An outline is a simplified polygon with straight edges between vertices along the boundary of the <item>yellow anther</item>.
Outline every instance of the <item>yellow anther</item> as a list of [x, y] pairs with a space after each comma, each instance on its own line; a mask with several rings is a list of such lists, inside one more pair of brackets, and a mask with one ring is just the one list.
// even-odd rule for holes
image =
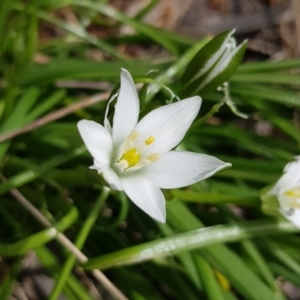
[[295, 197], [300, 198], [300, 188], [295, 188], [297, 189], [292, 189], [285, 192], [284, 194], [287, 196]]
[[135, 166], [139, 161], [141, 156], [140, 152], [138, 152], [134, 147], [123, 154], [121, 158], [120, 157], [119, 162], [123, 160], [127, 161], [128, 165], [127, 168], [129, 168]]
[[154, 136], [150, 136], [146, 141], [145, 139], [145, 143], [147, 146], [151, 144], [155, 141], [155, 137]]
[[300, 208], [300, 202], [299, 204], [296, 200], [289, 204], [290, 207], [295, 208]]

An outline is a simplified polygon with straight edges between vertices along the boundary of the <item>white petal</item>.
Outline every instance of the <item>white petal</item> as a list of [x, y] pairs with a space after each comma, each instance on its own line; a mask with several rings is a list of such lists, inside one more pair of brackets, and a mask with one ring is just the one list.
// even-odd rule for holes
[[118, 95], [119, 94], [116, 94], [112, 95], [110, 99], [108, 101], [105, 112], [104, 121], [104, 126], [109, 133], [112, 134], [112, 130], [111, 125], [108, 119], [109, 108], [112, 101], [116, 100], [115, 99]]
[[289, 213], [282, 210], [281, 211], [282, 215], [291, 222], [293, 223], [293, 225], [299, 228], [300, 228], [300, 209], [295, 209], [293, 213], [291, 214], [289, 214]]
[[123, 190], [119, 176], [118, 176], [114, 170], [108, 167], [109, 168], [106, 168], [102, 169], [102, 173], [103, 177], [108, 184], [109, 184], [110, 188], [114, 189], [115, 190]]
[[137, 124], [138, 120], [140, 106], [137, 92], [132, 78], [129, 72], [125, 69], [121, 69], [121, 84], [117, 102], [115, 106], [115, 112], [113, 120], [113, 139], [115, 147], [117, 147], [121, 145]]
[[164, 106], [154, 110], [145, 116], [137, 125], [135, 129], [136, 130], [141, 133], [139, 140], [143, 141], [147, 140], [150, 136], [155, 138], [154, 143], [147, 147], [147, 153], [155, 152], [162, 153], [166, 152], [175, 147], [183, 138], [186, 132], [197, 115], [199, 111], [201, 103], [201, 99], [198, 95], [181, 101]]
[[166, 215], [165, 200], [164, 196], [160, 189], [152, 183], [143, 177], [135, 174], [131, 174], [130, 176], [121, 177], [121, 183], [123, 188], [125, 192], [128, 196], [137, 206], [154, 219], [160, 222], [164, 223], [166, 219]]
[[111, 157], [113, 145], [111, 136], [103, 126], [93, 121], [85, 120], [80, 120], [77, 125], [81, 136], [85, 144], [87, 149], [93, 157], [100, 165], [109, 166]]
[[171, 151], [162, 155], [160, 159], [152, 164], [143, 168], [140, 172], [152, 182], [161, 188], [169, 189], [187, 186], [209, 177], [218, 171], [231, 166], [231, 163], [226, 163], [212, 156], [190, 152], [182, 151]]
[[278, 194], [275, 194], [277, 197], [280, 205], [283, 210], [284, 211], [288, 211], [291, 207], [292, 204], [295, 203], [295, 198], [291, 196], [287, 195], [284, 193], [285, 191], [280, 190]]
[[296, 156], [298, 157], [295, 157], [295, 161], [293, 161], [287, 164], [284, 169], [284, 173], [276, 183], [269, 191], [268, 194], [273, 194], [278, 195], [282, 194], [288, 190], [295, 188], [299, 186], [300, 186], [300, 156]]

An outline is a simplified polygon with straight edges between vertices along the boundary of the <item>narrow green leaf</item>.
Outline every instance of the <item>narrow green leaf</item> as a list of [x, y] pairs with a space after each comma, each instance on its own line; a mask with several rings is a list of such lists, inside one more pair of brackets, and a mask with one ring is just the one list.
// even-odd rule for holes
[[227, 195], [223, 193], [216, 193], [212, 192], [208, 193], [200, 192], [193, 192], [181, 190], [177, 189], [179, 190], [173, 190], [174, 195], [181, 200], [188, 202], [204, 203], [211, 204], [233, 203], [233, 204], [249, 206], [259, 206], [260, 204], [259, 196], [254, 196], [236, 195], [229, 194]]
[[300, 85], [300, 76], [295, 74], [275, 73], [271, 73], [265, 74], [257, 73], [241, 74], [237, 72], [237, 73], [233, 75], [230, 79], [230, 81], [234, 82], [255, 83], [285, 84], [286, 85]]
[[194, 81], [198, 79], [208, 72], [220, 58], [224, 52], [231, 37], [235, 30], [229, 30], [219, 35], [206, 44], [205, 46], [201, 48], [190, 62], [187, 67], [181, 79], [184, 88]]
[[155, 64], [150, 66], [138, 61], [130, 62], [93, 62], [70, 59], [57, 59], [46, 65], [41, 66], [39, 65], [34, 65], [29, 69], [25, 70], [18, 75], [17, 80], [19, 85], [45, 84], [56, 80], [65, 78], [72, 79], [88, 80], [92, 79], [119, 82], [120, 71], [121, 67], [128, 69], [133, 77], [144, 77], [151, 69], [155, 69], [159, 70], [166, 66], [165, 64]]
[[66, 91], [64, 90], [57, 90], [50, 95], [50, 96], [43, 100], [44, 101], [36, 106], [26, 117], [25, 121], [26, 123], [31, 122], [45, 113], [55, 105], [61, 101], [65, 96], [66, 95]]
[[[36, 247], [35, 251], [37, 255], [43, 266], [47, 268], [47, 270], [51, 272], [51, 273], [57, 281], [61, 271], [61, 264], [57, 258], [44, 246], [42, 246], [37, 248]], [[90, 300], [94, 300], [94, 299], [88, 292], [80, 280], [79, 280], [71, 273], [68, 277], [64, 289], [64, 293], [68, 296], [69, 296], [68, 289], [67, 291], [66, 287], [74, 292], [75, 295], [80, 299]]]
[[300, 97], [294, 92], [289, 91], [281, 89], [277, 89], [269, 87], [265, 85], [259, 84], [235, 84], [231, 83], [231, 92], [247, 97], [255, 97], [277, 103], [294, 107], [300, 107]]
[[285, 232], [296, 232], [299, 230], [290, 223], [286, 221], [277, 222], [271, 219], [256, 221], [239, 223], [232, 225], [219, 225], [195, 230], [158, 240], [142, 244], [128, 248], [96, 258], [90, 259], [83, 267], [86, 269], [98, 268], [103, 269], [112, 267], [137, 263], [167, 255], [171, 255], [185, 251], [195, 249], [197, 249], [222, 242], [231, 242], [250, 237], [269, 234], [273, 234]]
[[201, 95], [213, 90], [229, 79], [241, 62], [246, 48], [246, 41], [236, 48], [231, 41], [231, 37], [234, 31], [232, 30], [223, 33], [218, 36], [205, 45], [195, 56], [191, 61], [181, 79], [184, 89], [189, 95], [201, 92]]
[[219, 284], [218, 284], [211, 268], [209, 264], [201, 255], [197, 254], [194, 255], [194, 260], [198, 270], [199, 270], [199, 274], [202, 280], [204, 289], [209, 300], [224, 300]]
[[264, 72], [269, 73], [267, 72], [282, 71], [292, 69], [298, 69], [300, 66], [300, 59], [291, 59], [293, 60], [272, 61], [254, 62], [250, 63], [246, 63], [242, 65], [238, 66], [237, 73], [260, 73]]
[[194, 91], [193, 93], [199, 93], [202, 95], [214, 90], [219, 86], [228, 80], [235, 71], [240, 64], [244, 55], [247, 45], [246, 41], [239, 46], [224, 58], [224, 63], [221, 59], [212, 70], [208, 73], [206, 78], [201, 78], [201, 81], [195, 81], [187, 88]]
[[29, 88], [26, 92], [18, 101], [13, 111], [9, 117], [2, 126], [0, 131], [1, 133], [18, 128], [25, 124], [26, 124], [25, 119], [31, 108], [34, 105], [42, 91], [38, 88], [33, 86]]
[[274, 271], [274, 273], [281, 277], [285, 278], [286, 280], [291, 282], [297, 285], [298, 286], [300, 286], [300, 280], [299, 275], [291, 271], [287, 268], [278, 263], [271, 262], [270, 264], [270, 268]]
[[[102, 192], [98, 198], [94, 206], [91, 210], [80, 231], [77, 237], [75, 242], [75, 246], [80, 250], [83, 246], [85, 241], [86, 240], [91, 229], [97, 219], [101, 207], [107, 198], [109, 194], [109, 188], [104, 187]], [[76, 261], [76, 256], [70, 255], [67, 260], [63, 267], [62, 271], [52, 292], [48, 300], [55, 300], [59, 297], [60, 293], [63, 288]]]
[[3, 50], [3, 46], [5, 38], [6, 35], [4, 34], [6, 27], [6, 23], [9, 13], [11, 9], [12, 3], [10, 0], [3, 0], [1, 1], [0, 12], [0, 38], [2, 42], [1, 43], [0, 48], [0, 52], [1, 54]]
[[[220, 244], [215, 244], [201, 250], [201, 254], [219, 271], [226, 277], [229, 281], [242, 295], [248, 299], [258, 300], [265, 299], [275, 299], [275, 293], [265, 285], [255, 273], [254, 274], [245, 263], [241, 257], [224, 245]], [[177, 201], [172, 201], [167, 208], [168, 210], [168, 220], [172, 223], [174, 227], [181, 231], [186, 231], [195, 229], [203, 226], [200, 220], [193, 214], [192, 214], [184, 203]], [[254, 285], [257, 289], [252, 289]]]
[[11, 297], [15, 283], [16, 283], [18, 274], [21, 268], [21, 258], [20, 258], [15, 261], [10, 268], [9, 273], [4, 279], [2, 283], [1, 281], [0, 292], [0, 299], [3, 300], [1, 299], [5, 300], [11, 298]]

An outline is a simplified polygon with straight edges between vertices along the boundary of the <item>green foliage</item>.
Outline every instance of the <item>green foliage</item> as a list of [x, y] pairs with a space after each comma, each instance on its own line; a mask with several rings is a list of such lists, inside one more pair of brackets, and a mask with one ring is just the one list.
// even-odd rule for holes
[[189, 63], [181, 80], [183, 87], [185, 93], [191, 95], [198, 93], [201, 95], [214, 90], [228, 80], [240, 64], [247, 46], [246, 42], [235, 48], [235, 43], [231, 36], [235, 32], [232, 30], [221, 34], [205, 45], [195, 56]]
[[[73, 267], [79, 265], [86, 269], [101, 268], [113, 283], [130, 299], [218, 299], [281, 300], [286, 299], [276, 282], [277, 275], [300, 287], [299, 231], [282, 218], [272, 220], [267, 214], [278, 215], [278, 204], [275, 199], [260, 198], [261, 190], [279, 178], [286, 163], [299, 153], [300, 143], [299, 119], [299, 60], [276, 62], [260, 62], [240, 64], [246, 48], [246, 42], [227, 52], [227, 63], [221, 68], [234, 31], [225, 32], [213, 39], [207, 38], [196, 41], [144, 24], [140, 19], [160, 1], [153, 1], [131, 19], [102, 1], [48, 1], [40, 0], [25, 2], [3, 0], [0, 6], [0, 165], [1, 169], [0, 238], [0, 258], [9, 257], [9, 272], [0, 285], [0, 299], [8, 299], [28, 251], [35, 251], [41, 264], [56, 283], [50, 298], [55, 300], [61, 292], [69, 299], [93, 299], [88, 290], [71, 271]], [[200, 114], [179, 147], [186, 150], [209, 154], [231, 163], [233, 167], [190, 187], [165, 192], [169, 197], [167, 204], [167, 223], [162, 225], [152, 220], [130, 202], [122, 192], [112, 191], [108, 195], [94, 170], [88, 170], [93, 160], [84, 148], [75, 124], [81, 119], [86, 118], [103, 123], [107, 97], [119, 85], [119, 72], [121, 67], [128, 69], [136, 80], [144, 84], [140, 91], [142, 114], [166, 103], [171, 98], [166, 86], [182, 99], [198, 93], [203, 99]], [[85, 264], [78, 262], [65, 246], [60, 245], [62, 264], [47, 242], [56, 240], [58, 232], [62, 232], [91, 259]], [[11, 194], [17, 188], [42, 214], [50, 223], [51, 228], [44, 228]], [[125, 43], [142, 47], [145, 55], [133, 59], [118, 46]], [[64, 113], [72, 105], [100, 93], [106, 95], [103, 99]], [[147, 54], [148, 45], [155, 45], [172, 55], [162, 63], [161, 57]], [[77, 20], [76, 25], [53, 11], [66, 7], [73, 12]], [[131, 36], [118, 36], [119, 29], [123, 24], [130, 27], [136, 32]], [[91, 25], [110, 34], [108, 38], [99, 38], [90, 31]], [[100, 56], [99, 62], [88, 59], [91, 52]], [[239, 111], [249, 116], [248, 120], [241, 119]], [[226, 88], [218, 89], [225, 81], [229, 82]]]

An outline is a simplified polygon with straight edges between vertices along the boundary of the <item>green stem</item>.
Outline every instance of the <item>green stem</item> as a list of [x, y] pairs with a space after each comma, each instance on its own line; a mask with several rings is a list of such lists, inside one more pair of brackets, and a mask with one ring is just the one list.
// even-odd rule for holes
[[[78, 235], [74, 244], [80, 250], [83, 246], [87, 238], [89, 233], [97, 218], [101, 207], [106, 200], [109, 194], [109, 188], [104, 187], [102, 192], [91, 210]], [[48, 300], [54, 300], [58, 298], [65, 283], [68, 278], [71, 271], [76, 261], [76, 257], [74, 255], [70, 255], [64, 265], [62, 271], [54, 288]]]

